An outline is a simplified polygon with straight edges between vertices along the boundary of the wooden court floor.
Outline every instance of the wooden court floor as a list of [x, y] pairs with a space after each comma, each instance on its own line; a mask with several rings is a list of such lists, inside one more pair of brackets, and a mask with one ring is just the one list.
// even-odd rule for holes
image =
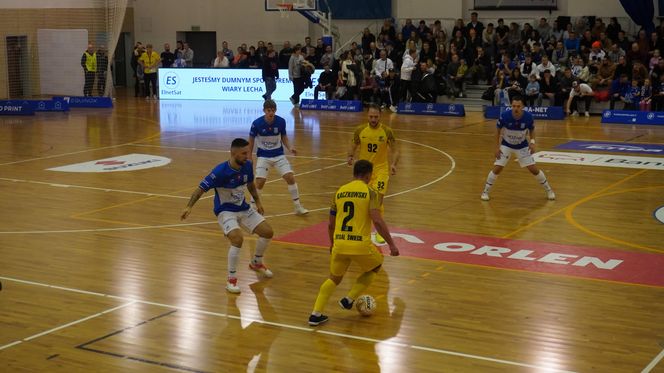
[[[228, 159], [227, 147], [234, 137], [247, 137], [251, 121], [262, 114], [260, 103], [154, 102], [121, 97], [112, 109], [80, 109], [64, 113], [41, 113], [33, 117], [0, 117], [0, 342], [0, 371], [15, 372], [655, 372], [664, 372], [664, 286], [580, 277], [565, 269], [553, 274], [536, 266], [512, 270], [488, 263], [464, 263], [427, 257], [414, 249], [411, 256], [389, 257], [369, 291], [378, 301], [377, 313], [368, 319], [339, 308], [335, 300], [345, 294], [358, 272], [353, 267], [328, 304], [329, 323], [313, 329], [306, 322], [317, 292], [328, 271], [328, 250], [316, 242], [315, 227], [325, 221], [332, 191], [351, 178], [351, 169], [343, 163], [353, 128], [366, 120], [366, 113], [300, 112], [281, 102], [277, 114], [286, 117], [291, 141], [301, 153], [290, 158], [308, 215], [294, 217], [285, 184], [271, 173], [263, 198], [268, 220], [276, 232], [265, 259], [276, 275], [263, 281], [246, 267], [256, 240], [247, 236], [239, 263], [240, 296], [225, 293], [227, 243], [214, 219], [210, 194], [198, 203], [187, 222], [178, 218], [192, 191], [213, 166]], [[595, 248], [607, 253], [661, 259], [664, 254], [664, 226], [652, 213], [664, 203], [664, 172], [655, 170], [540, 163], [556, 193], [557, 201], [547, 201], [543, 190], [526, 170], [511, 162], [499, 178], [489, 203], [479, 199], [492, 160], [496, 123], [472, 112], [464, 118], [397, 115], [386, 111], [381, 120], [395, 129], [402, 155], [398, 171], [390, 180], [385, 218], [394, 231], [463, 237], [500, 240], [507, 246], [525, 242], [558, 247]], [[664, 126], [600, 125], [598, 117], [535, 122], [539, 150], [550, 150], [571, 140], [664, 144]], [[126, 172], [94, 173], [50, 171], [51, 168], [127, 155], [145, 154], [170, 158], [166, 166]]]

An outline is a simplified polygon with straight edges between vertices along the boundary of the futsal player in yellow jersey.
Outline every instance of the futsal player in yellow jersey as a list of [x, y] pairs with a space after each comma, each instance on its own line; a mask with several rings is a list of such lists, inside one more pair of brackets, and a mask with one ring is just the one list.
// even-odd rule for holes
[[[368, 112], [368, 123], [357, 127], [354, 133], [352, 144], [348, 154], [348, 164], [353, 165], [354, 157], [359, 147], [359, 160], [367, 160], [373, 163], [374, 167], [373, 175], [370, 184], [378, 193], [379, 203], [382, 208], [384, 195], [386, 194], [390, 174], [395, 175], [397, 166], [399, 159], [399, 151], [396, 140], [391, 128], [380, 123], [380, 107], [376, 105], [370, 105]], [[379, 243], [385, 243], [379, 231], [375, 239]]]
[[342, 308], [351, 309], [355, 298], [361, 294], [372, 282], [383, 263], [383, 254], [371, 243], [371, 230], [372, 222], [378, 232], [386, 238], [392, 256], [399, 256], [399, 251], [391, 237], [388, 228], [381, 215], [378, 195], [368, 184], [372, 177], [373, 166], [370, 161], [360, 160], [355, 163], [353, 171], [354, 180], [340, 187], [334, 196], [331, 208], [328, 229], [331, 245], [330, 276], [321, 286], [312, 313], [309, 318], [309, 325], [315, 326], [327, 321], [328, 317], [322, 313], [329, 298], [343, 278], [351, 262], [357, 263], [361, 268], [363, 272], [356, 280], [346, 297], [342, 298], [339, 302]]

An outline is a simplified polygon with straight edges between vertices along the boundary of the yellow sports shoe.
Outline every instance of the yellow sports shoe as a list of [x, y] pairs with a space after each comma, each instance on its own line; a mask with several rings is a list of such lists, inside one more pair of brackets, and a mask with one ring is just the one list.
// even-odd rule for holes
[[385, 244], [386, 242], [384, 238], [377, 232], [376, 231], [375, 238], [376, 243], [381, 244]]

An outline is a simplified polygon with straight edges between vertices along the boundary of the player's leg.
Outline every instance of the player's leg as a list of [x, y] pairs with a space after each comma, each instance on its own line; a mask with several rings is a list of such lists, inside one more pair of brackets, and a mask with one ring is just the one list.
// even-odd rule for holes
[[531, 154], [529, 159], [525, 156], [522, 164], [522, 158], [519, 158], [519, 161], [522, 167], [526, 167], [536, 179], [545, 190], [547, 195], [547, 199], [551, 200], [555, 200], [555, 194], [552, 189], [543, 171], [538, 168]]
[[261, 214], [254, 210], [250, 209], [245, 211], [241, 215], [240, 223], [250, 232], [259, 236], [257, 240], [254, 255], [248, 267], [265, 277], [270, 278], [274, 275], [263, 262], [263, 258], [270, 242], [273, 236], [273, 229]]
[[353, 257], [353, 260], [358, 263], [364, 272], [359, 275], [346, 297], [342, 298], [339, 303], [343, 309], [351, 309], [355, 299], [365, 291], [372, 283], [380, 269], [384, 260], [383, 256], [376, 247], [373, 247], [371, 254]]
[[227, 291], [234, 293], [240, 293], [240, 289], [237, 282], [237, 265], [239, 257], [239, 253], [243, 243], [243, 236], [238, 223], [237, 213], [233, 212], [223, 211], [218, 216], [218, 222], [231, 245], [228, 252], [228, 278], [226, 286]]
[[327, 321], [328, 317], [322, 313], [331, 295], [342, 280], [352, 260], [347, 255], [337, 254], [333, 250], [330, 261], [330, 277], [324, 281], [319, 290], [314, 306], [314, 308], [309, 318], [309, 325], [315, 326]]
[[[380, 171], [373, 171], [372, 178], [370, 182], [370, 186], [377, 192], [380, 208], [381, 214], [384, 213], [384, 207], [383, 203], [389, 182], [389, 173], [386, 171]], [[374, 241], [379, 244], [385, 244], [386, 242], [382, 236], [376, 232], [373, 233]]]
[[484, 201], [488, 201], [490, 198], [489, 194], [491, 189], [495, 183], [499, 174], [501, 173], [503, 169], [507, 164], [511, 156], [512, 150], [508, 147], [501, 145], [500, 150], [500, 157], [496, 159], [494, 163], [494, 167], [489, 173], [486, 180], [484, 188], [480, 198]]
[[308, 210], [303, 207], [301, 203], [299, 193], [299, 189], [297, 184], [295, 180], [294, 174], [290, 165], [288, 161], [285, 156], [280, 156], [275, 162], [275, 166], [278, 171], [286, 182], [288, 190], [291, 196], [294, 206], [296, 215], [303, 215], [308, 213]]
[[[269, 159], [262, 157], [258, 157], [256, 163], [255, 178], [254, 182], [258, 193], [260, 193], [265, 185], [271, 163]], [[255, 207], [255, 201], [252, 195], [250, 201], [251, 205]]]

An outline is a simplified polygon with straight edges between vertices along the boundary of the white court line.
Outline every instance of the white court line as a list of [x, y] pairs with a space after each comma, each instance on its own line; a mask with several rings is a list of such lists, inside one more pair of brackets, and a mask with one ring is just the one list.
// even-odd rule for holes
[[[47, 335], [62, 329], [81, 323], [117, 310], [137, 303], [137, 302], [133, 300], [129, 302], [116, 307], [112, 308], [106, 310], [83, 318], [45, 331], [28, 337], [21, 340], [15, 341], [6, 345], [0, 347], [0, 351], [7, 348], [17, 345], [24, 342], [27, 342], [45, 335]], [[83, 291], [77, 291], [80, 292], [85, 292]]]
[[[166, 146], [162, 145], [157, 145], [143, 144], [138, 143], [134, 144], [130, 144], [130, 146], [151, 147], [169, 149], [188, 150], [209, 152], [220, 153], [228, 153], [231, 151], [225, 150], [220, 150], [203, 148], [189, 147]], [[322, 157], [314, 156], [293, 155], [285, 154], [286, 157], [292, 158], [315, 159], [320, 160], [343, 161], [343, 159], [339, 158]]]
[[[287, 329], [311, 332], [372, 343], [381, 343], [445, 355], [456, 356], [476, 360], [488, 361], [501, 364], [517, 366], [529, 368], [534, 368], [540, 371], [570, 373], [570, 371], [561, 370], [513, 361], [492, 358], [479, 355], [467, 354], [454, 351], [389, 341], [323, 330], [323, 329], [310, 328], [281, 323], [277, 323], [254, 318], [232, 315], [188, 307], [184, 307], [137, 299], [126, 298], [102, 294], [104, 296], [130, 300], [130, 302], [94, 315], [76, 321], [27, 338], [21, 341], [13, 342], [7, 345], [0, 347], [0, 350], [13, 346], [24, 341], [28, 341], [38, 337], [90, 319], [136, 303], [144, 304], [185, 311], [219, 317], [224, 317], [237, 320], [245, 320], [279, 327]], [[61, 287], [57, 287], [52, 285], [0, 276], [1, 280], [13, 281], [35, 285], [85, 293], [87, 291]], [[89, 294], [100, 294], [94, 292]]]
[[656, 367], [656, 366], [664, 357], [664, 350], [662, 350], [647, 366], [643, 369], [641, 373], [649, 373], [652, 369]]
[[51, 186], [53, 187], [81, 189], [101, 191], [108, 192], [112, 192], [134, 194], [148, 196], [154, 196], [174, 198], [183, 199], [188, 199], [191, 197], [180, 196], [165, 194], [142, 192], [136, 191], [105, 188], [91, 187], [78, 185], [64, 184], [36, 181], [20, 179], [6, 178], [1, 178], [0, 176], [0, 181], [14, 182], [18, 182]]

